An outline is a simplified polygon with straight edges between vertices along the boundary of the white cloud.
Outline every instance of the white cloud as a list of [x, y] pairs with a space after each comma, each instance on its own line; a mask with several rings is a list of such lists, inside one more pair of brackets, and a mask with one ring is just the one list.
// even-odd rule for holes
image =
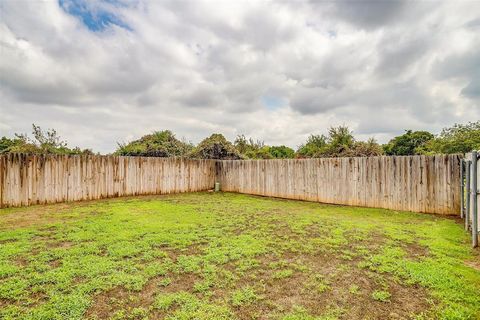
[[[103, 24], [95, 31], [89, 29], [81, 17], [74, 15], [70, 3], [20, 1], [7, 0], [2, 3], [2, 18], [0, 22], [0, 135], [12, 135], [16, 132], [29, 132], [31, 123], [54, 128], [71, 144], [104, 152], [113, 152], [117, 141], [126, 141], [156, 130], [171, 129], [179, 136], [197, 142], [213, 132], [221, 132], [231, 139], [243, 133], [273, 144], [286, 144], [296, 148], [310, 133], [325, 133], [330, 125], [349, 124], [360, 138], [372, 136], [384, 141], [406, 129], [438, 130], [455, 123], [480, 119], [480, 31], [480, 2], [345, 1], [321, 2], [196, 1], [192, 2], [166, 1], [86, 2], [84, 9]], [[283, 102], [280, 107], [270, 108], [262, 102], [266, 96]]]

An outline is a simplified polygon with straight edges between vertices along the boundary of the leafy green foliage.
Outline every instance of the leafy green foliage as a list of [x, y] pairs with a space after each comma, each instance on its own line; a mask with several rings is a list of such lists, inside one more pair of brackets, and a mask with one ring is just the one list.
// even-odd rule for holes
[[241, 159], [242, 157], [239, 152], [232, 143], [227, 140], [222, 134], [212, 134], [211, 136], [205, 139], [197, 146], [193, 150], [189, 156], [193, 158], [206, 159]]
[[438, 136], [428, 142], [425, 147], [424, 153], [429, 154], [438, 154], [465, 153], [470, 152], [473, 150], [480, 150], [480, 120], [475, 122], [470, 122], [466, 124], [456, 124], [449, 128], [444, 128]]
[[26, 142], [23, 136], [19, 137], [17, 136], [16, 138], [10, 139], [6, 137], [2, 137], [0, 140], [0, 155], [1, 153], [5, 153], [12, 152], [10, 151], [16, 149], [21, 145], [26, 143]]
[[262, 146], [264, 147], [258, 149], [250, 150], [243, 154], [244, 157], [248, 159], [271, 159], [273, 158], [271, 153], [270, 152], [270, 147], [268, 146]]
[[351, 130], [346, 126], [340, 126], [336, 127], [331, 127], [329, 130], [328, 136], [319, 136], [311, 135], [305, 144], [300, 146], [297, 152], [298, 156], [303, 157], [354, 157], [377, 156], [383, 154], [383, 151], [380, 145], [372, 138], [366, 142], [360, 141], [356, 141]]
[[151, 133], [153, 134], [146, 135], [137, 140], [131, 142], [127, 144], [120, 144], [114, 154], [126, 156], [144, 156], [163, 157], [186, 156], [193, 149], [193, 145], [187, 142], [178, 140], [172, 132], [168, 130], [158, 131]]
[[366, 142], [362, 141], [356, 141], [354, 144], [353, 150], [351, 151], [350, 156], [358, 157], [362, 157], [379, 156], [383, 154], [383, 150], [381, 146], [378, 144], [374, 138], [369, 138]]
[[295, 158], [295, 151], [288, 147], [283, 145], [279, 146], [269, 146], [265, 145], [263, 141], [256, 141], [251, 138], [247, 139], [244, 135], [240, 135], [235, 139], [234, 146], [238, 151], [244, 158], [251, 159], [271, 159], [280, 158], [278, 159]]
[[271, 154], [272, 158], [284, 158], [282, 159], [289, 158], [294, 158], [295, 154], [295, 151], [287, 146], [282, 145], [280, 146], [271, 146], [269, 149], [269, 153]]
[[307, 139], [306, 143], [300, 146], [297, 151], [298, 156], [303, 157], [314, 157], [321, 154], [327, 146], [327, 137], [323, 135], [315, 135], [311, 134]]
[[328, 133], [328, 142], [327, 153], [339, 154], [347, 152], [349, 149], [353, 148], [355, 140], [353, 133], [347, 126], [340, 126], [336, 127], [330, 127]]
[[425, 154], [429, 155], [440, 154], [465, 153], [480, 149], [480, 121], [463, 124], [456, 124], [451, 127], [444, 128], [440, 134], [436, 136], [426, 131], [414, 131], [408, 130], [405, 134], [395, 137], [387, 144], [383, 146], [384, 150], [387, 155], [406, 155]]
[[42, 154], [57, 154], [62, 155], [85, 154], [92, 154], [92, 151], [88, 149], [82, 150], [76, 146], [74, 149], [68, 148], [66, 141], [62, 141], [55, 129], [42, 130], [39, 126], [32, 124], [32, 131], [33, 139], [29, 138], [26, 134], [15, 134], [15, 138], [11, 139], [3, 136], [0, 140], [0, 154], [5, 153], [19, 153]]
[[250, 153], [253, 154], [257, 151], [262, 149], [265, 145], [263, 141], [257, 140], [256, 141], [251, 138], [247, 139], [244, 135], [238, 135], [234, 142], [234, 145], [238, 152], [245, 155]]
[[427, 143], [434, 138], [434, 135], [426, 131], [417, 131], [407, 130], [404, 134], [396, 137], [390, 140], [388, 144], [384, 145], [384, 150], [387, 155], [409, 155], [422, 154], [422, 151]]
[[[444, 128], [437, 137], [426, 131], [416, 131], [408, 130], [403, 134], [392, 139], [387, 144], [380, 146], [373, 137], [365, 141], [356, 141], [352, 131], [346, 126], [330, 127], [327, 135], [310, 135], [304, 144], [300, 145], [296, 152], [292, 149], [284, 145], [272, 146], [265, 145], [263, 141], [247, 138], [243, 135], [238, 135], [233, 144], [225, 139], [222, 134], [214, 134], [203, 140], [196, 148], [192, 143], [177, 139], [171, 131], [167, 130], [154, 132], [128, 143], [119, 144], [114, 154], [126, 156], [182, 157], [186, 156], [194, 158], [211, 159], [269, 159], [339, 157], [363, 157], [385, 155], [400, 155], [465, 153], [480, 148], [480, 121], [463, 124], [456, 124], [449, 128]], [[26, 134], [16, 134], [14, 138], [2, 137], [0, 141], [0, 154], [5, 153], [62, 154], [93, 154], [90, 149], [69, 148], [54, 129], [44, 131], [34, 123], [31, 140]]]

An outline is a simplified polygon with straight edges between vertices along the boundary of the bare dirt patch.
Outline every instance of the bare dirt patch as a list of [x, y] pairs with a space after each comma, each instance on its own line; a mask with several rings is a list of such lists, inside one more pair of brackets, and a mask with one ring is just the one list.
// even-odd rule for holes
[[[271, 275], [276, 271], [268, 267], [274, 260], [268, 256], [262, 257], [261, 265], [253, 277], [244, 277], [238, 282], [238, 286], [250, 286], [255, 287], [261, 297], [256, 303], [235, 309], [236, 316], [241, 319], [267, 319], [274, 315], [293, 310], [295, 306], [303, 306], [311, 315], [323, 315], [329, 312], [337, 312], [338, 317], [342, 319], [405, 319], [413, 314], [428, 310], [431, 306], [427, 300], [431, 298], [425, 289], [418, 286], [408, 286], [397, 282], [389, 276], [375, 274], [367, 270], [357, 268], [355, 262], [338, 259], [331, 255], [290, 255], [280, 258], [288, 263], [279, 269], [293, 269], [293, 274], [284, 278], [276, 279]], [[372, 297], [372, 293], [376, 290], [386, 290], [392, 295], [388, 302], [375, 301]], [[297, 265], [307, 267], [309, 271], [295, 270]]]
[[480, 271], [480, 259], [476, 259], [478, 260], [470, 260], [465, 262], [466, 265], [475, 269], [479, 271]]
[[402, 245], [402, 249], [403, 249], [407, 252], [407, 256], [409, 260], [413, 260], [415, 261], [422, 258], [427, 257], [430, 255], [428, 248], [417, 243], [408, 243]]
[[[132, 291], [122, 287], [116, 287], [110, 290], [97, 294], [94, 298], [94, 302], [87, 311], [86, 316], [88, 318], [106, 319], [110, 317], [116, 312], [120, 310], [131, 310], [135, 308], [141, 308], [150, 309], [157, 294], [165, 293], [169, 293], [181, 291], [191, 291], [195, 282], [200, 278], [191, 273], [177, 275], [168, 275], [172, 282], [166, 286], [161, 285], [162, 280], [166, 278], [163, 276], [150, 279], [141, 291]], [[162, 314], [159, 312], [154, 312], [157, 316]], [[155, 319], [158, 317], [152, 317]]]

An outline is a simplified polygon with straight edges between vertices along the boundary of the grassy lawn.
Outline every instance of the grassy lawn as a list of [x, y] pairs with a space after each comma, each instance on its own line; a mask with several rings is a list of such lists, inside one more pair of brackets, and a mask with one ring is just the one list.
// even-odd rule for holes
[[283, 200], [225, 193], [195, 193], [189, 194], [117, 199], [0, 210], [0, 319], [283, 319], [287, 320], [342, 319], [480, 319], [480, 260], [478, 252], [470, 249], [469, 238], [458, 221], [431, 215]]

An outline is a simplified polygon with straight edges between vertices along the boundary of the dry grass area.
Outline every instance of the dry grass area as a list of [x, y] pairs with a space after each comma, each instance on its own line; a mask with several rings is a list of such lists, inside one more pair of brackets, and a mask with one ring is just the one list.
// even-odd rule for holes
[[287, 320], [340, 319], [480, 319], [480, 259], [477, 251], [470, 249], [468, 238], [458, 221], [444, 217], [387, 210], [337, 206], [224, 193], [194, 193], [188, 194], [116, 199], [77, 203], [0, 210], [0, 319], [283, 319]]

